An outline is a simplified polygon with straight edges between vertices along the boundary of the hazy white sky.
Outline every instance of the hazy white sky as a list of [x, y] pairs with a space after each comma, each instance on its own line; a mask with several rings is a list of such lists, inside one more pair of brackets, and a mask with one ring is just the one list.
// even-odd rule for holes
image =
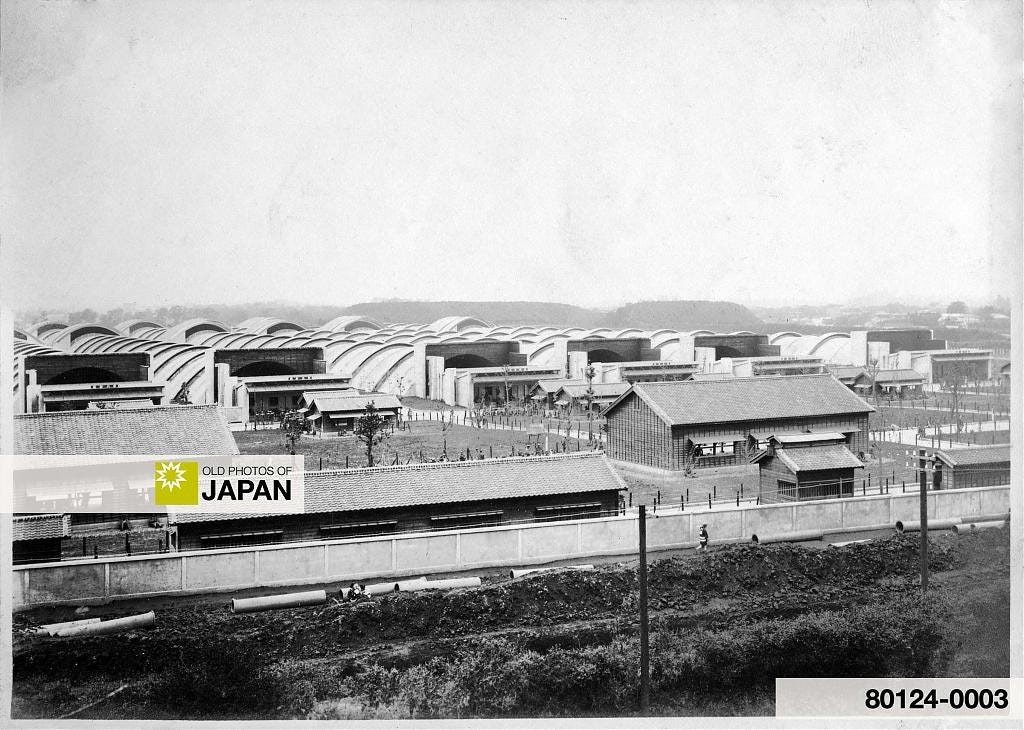
[[2, 11], [3, 135], [3, 297], [8, 306], [93, 307], [248, 301], [261, 298], [344, 304], [372, 298], [542, 299], [596, 306], [650, 298], [714, 298], [766, 304], [836, 301], [855, 298], [985, 301], [1010, 292], [1020, 245], [1020, 15], [1015, 3], [791, 2], [523, 2], [171, 2], [4, 2]]

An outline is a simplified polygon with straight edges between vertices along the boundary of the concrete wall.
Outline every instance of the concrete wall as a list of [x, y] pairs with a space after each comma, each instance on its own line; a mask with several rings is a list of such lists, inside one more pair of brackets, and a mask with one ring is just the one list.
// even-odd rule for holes
[[[125, 597], [213, 592], [260, 586], [287, 586], [369, 578], [409, 576], [483, 568], [537, 564], [598, 555], [630, 555], [636, 551], [637, 516], [631, 516], [387, 537], [145, 556], [14, 566], [12, 604], [15, 608], [54, 603], [101, 603]], [[917, 520], [919, 495], [898, 493], [825, 501], [654, 515], [648, 520], [648, 541], [650, 551], [693, 546], [701, 523], [707, 523], [712, 543], [746, 542], [753, 533], [763, 536], [797, 531], [891, 526], [898, 520]], [[1009, 486], [968, 490], [937, 491], [928, 495], [931, 518], [1008, 513], [1010, 502]]]

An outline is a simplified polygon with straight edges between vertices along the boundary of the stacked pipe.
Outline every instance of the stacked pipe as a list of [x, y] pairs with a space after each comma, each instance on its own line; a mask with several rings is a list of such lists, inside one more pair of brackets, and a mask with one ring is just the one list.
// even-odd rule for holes
[[117, 633], [130, 630], [154, 626], [156, 622], [154, 611], [121, 618], [68, 626], [59, 630], [56, 635], [63, 638], [78, 636], [90, 636]]
[[824, 531], [799, 531], [797, 532], [785, 533], [773, 535], [765, 535], [751, 534], [751, 542], [754, 544], [765, 544], [781, 542], [815, 541], [820, 540], [824, 537]]

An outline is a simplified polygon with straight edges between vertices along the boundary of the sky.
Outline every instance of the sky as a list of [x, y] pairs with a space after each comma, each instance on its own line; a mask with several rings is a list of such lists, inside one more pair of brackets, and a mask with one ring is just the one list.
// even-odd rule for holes
[[236, 2], [9, 1], [0, 10], [3, 158], [0, 298], [6, 306], [76, 309], [279, 300], [342, 305], [373, 299], [544, 300], [600, 307], [647, 299], [714, 299], [769, 306], [850, 301], [987, 301], [1013, 293], [1021, 269], [1020, 10], [1010, 2], [571, 2]]

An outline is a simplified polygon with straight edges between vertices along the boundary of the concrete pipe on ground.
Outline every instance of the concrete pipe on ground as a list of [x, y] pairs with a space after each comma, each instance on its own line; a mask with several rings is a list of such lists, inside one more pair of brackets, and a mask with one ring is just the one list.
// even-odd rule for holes
[[1007, 523], [1004, 521], [987, 521], [983, 522], [963, 523], [953, 526], [953, 532], [957, 534], [978, 530], [991, 529], [1002, 529]]
[[814, 541], [823, 539], [824, 534], [821, 530], [816, 531], [802, 531], [772, 535], [760, 536], [752, 533], [751, 540], [752, 544], [764, 544], [784, 542]]
[[557, 570], [591, 570], [595, 567], [590, 564], [580, 564], [582, 565], [530, 568], [512, 569], [509, 574], [512, 579], [517, 578], [535, 573], [552, 571]]
[[451, 589], [467, 587], [478, 587], [483, 583], [480, 577], [466, 577], [464, 578], [444, 579], [428, 581], [424, 584], [415, 586], [412, 590]]
[[[961, 518], [948, 518], [942, 519], [929, 520], [928, 525], [929, 531], [936, 530], [949, 530], [962, 522]], [[901, 534], [912, 532], [919, 532], [922, 524], [918, 521], [897, 521], [895, 525], [896, 531]]]
[[868, 539], [863, 539], [847, 541], [831, 543], [828, 545], [831, 547], [841, 547], [849, 545], [857, 544], [861, 544], [871, 542], [871, 538], [866, 538]]
[[64, 622], [40, 625], [33, 633], [36, 635], [45, 635], [54, 636], [64, 629], [84, 625], [99, 623], [102, 619], [96, 616], [92, 618], [82, 619]]
[[419, 577], [421, 578], [399, 581], [394, 584], [394, 592], [405, 592], [421, 590], [425, 590], [427, 587], [428, 581], [426, 577]]
[[312, 591], [238, 599], [232, 599], [231, 608], [232, 613], [245, 613], [324, 604], [327, 600], [326, 590], [321, 589]]
[[90, 636], [116, 633], [154, 626], [156, 622], [154, 611], [132, 616], [65, 628], [59, 631], [57, 635], [63, 638], [81, 636]]
[[364, 589], [364, 595], [370, 596], [396, 592], [398, 584], [394, 582], [367, 585]]

